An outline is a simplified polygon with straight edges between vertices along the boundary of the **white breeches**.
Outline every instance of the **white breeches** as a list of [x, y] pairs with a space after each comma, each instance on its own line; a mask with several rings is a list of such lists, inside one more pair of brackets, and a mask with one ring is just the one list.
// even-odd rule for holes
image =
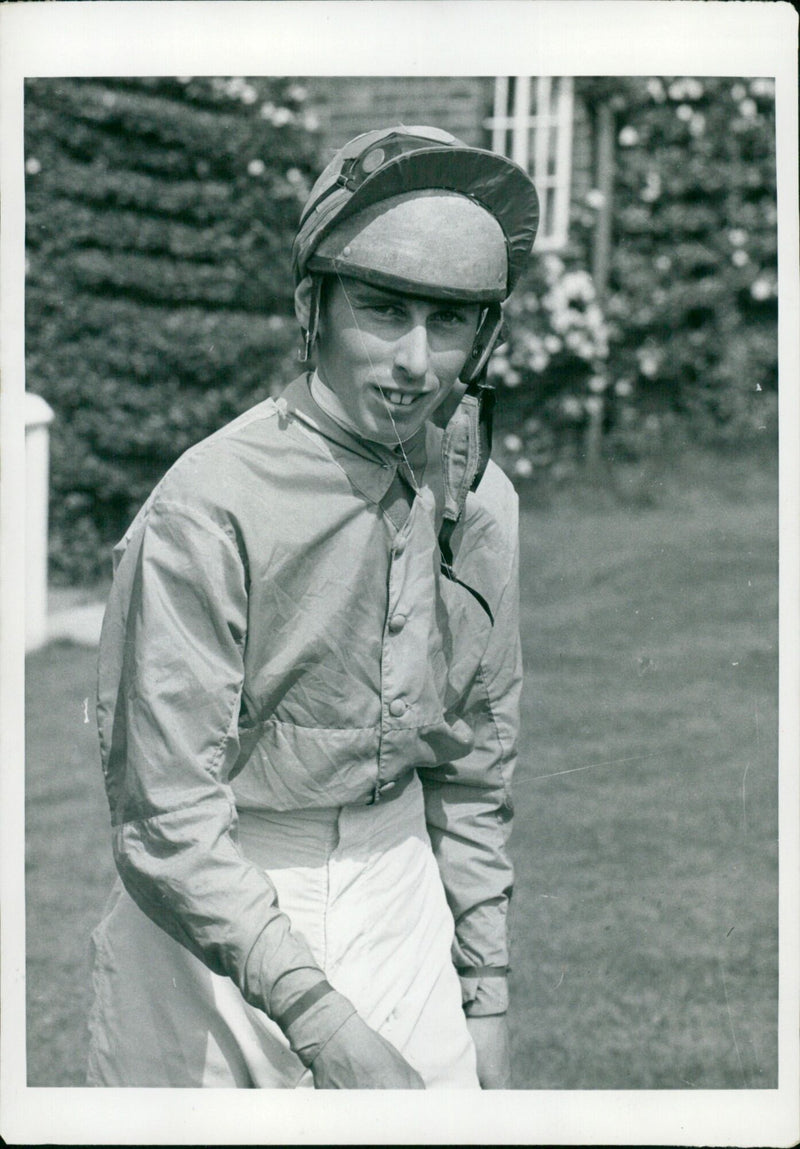
[[[371, 806], [313, 810], [287, 814], [240, 811], [239, 843], [243, 853], [266, 871], [295, 930], [303, 935], [330, 983], [352, 1001], [362, 1018], [396, 1047], [422, 1076], [428, 1088], [477, 1088], [475, 1054], [462, 1011], [460, 986], [450, 958], [453, 923], [425, 828], [421, 786], [416, 778], [395, 801]], [[102, 921], [92, 936], [95, 998], [90, 1017], [89, 1084], [98, 1086], [233, 1087], [280, 1088], [313, 1087], [311, 1075], [292, 1052], [281, 1030], [263, 1012], [247, 1004], [232, 980], [216, 975], [145, 916], [117, 881]]]

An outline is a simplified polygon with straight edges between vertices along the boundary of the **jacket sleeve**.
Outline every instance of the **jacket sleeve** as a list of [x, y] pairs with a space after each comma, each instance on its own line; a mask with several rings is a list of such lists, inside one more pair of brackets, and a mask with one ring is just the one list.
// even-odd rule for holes
[[519, 630], [518, 551], [515, 513], [512, 544], [506, 571], [507, 581], [499, 600], [490, 637], [461, 714], [474, 731], [474, 747], [467, 757], [432, 770], [420, 771], [425, 792], [426, 816], [429, 832], [455, 922], [454, 963], [460, 975], [465, 1012], [473, 1016], [504, 1013], [508, 1006], [506, 976], [509, 962], [507, 920], [514, 874], [507, 847], [513, 812], [511, 782], [516, 761], [522, 669]]
[[279, 1021], [308, 1065], [323, 1041], [355, 1010], [346, 999], [332, 993], [304, 940], [292, 932], [290, 920], [279, 910], [275, 889], [261, 870], [246, 860], [236, 845], [236, 810], [228, 779], [239, 752], [238, 721], [244, 674], [243, 654], [247, 628], [246, 562], [234, 527], [192, 507], [157, 497], [141, 513], [117, 568], [102, 632], [99, 667], [98, 714], [103, 770], [111, 810], [114, 856], [122, 881], [135, 902], [156, 923], [216, 973], [232, 977], [246, 1000]]

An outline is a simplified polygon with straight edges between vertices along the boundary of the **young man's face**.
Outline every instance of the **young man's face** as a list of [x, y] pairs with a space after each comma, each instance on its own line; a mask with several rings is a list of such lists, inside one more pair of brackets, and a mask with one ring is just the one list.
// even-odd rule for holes
[[389, 446], [412, 436], [453, 388], [472, 349], [480, 316], [480, 305], [466, 302], [450, 302], [409, 295], [369, 285], [353, 279], [336, 279], [326, 285], [319, 325], [317, 364], [320, 378], [337, 396], [347, 414], [364, 437]]

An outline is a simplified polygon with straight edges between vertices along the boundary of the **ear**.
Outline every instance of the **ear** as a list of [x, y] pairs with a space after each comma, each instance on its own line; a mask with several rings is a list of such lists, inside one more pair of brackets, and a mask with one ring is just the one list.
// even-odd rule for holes
[[294, 293], [295, 314], [301, 328], [305, 331], [309, 331], [311, 313], [313, 284], [310, 276], [305, 276], [298, 285]]

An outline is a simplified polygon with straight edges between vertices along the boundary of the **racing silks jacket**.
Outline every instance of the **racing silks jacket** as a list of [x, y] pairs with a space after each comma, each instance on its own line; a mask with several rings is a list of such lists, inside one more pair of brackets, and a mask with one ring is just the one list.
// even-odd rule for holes
[[103, 626], [99, 656], [98, 726], [117, 868], [130, 895], [149, 917], [217, 972], [232, 977], [246, 1000], [279, 1020], [292, 1014], [292, 1044], [306, 1049], [341, 1025], [342, 1010], [313, 994], [324, 978], [302, 937], [294, 934], [267, 876], [241, 854], [236, 841], [237, 809], [297, 810], [381, 801], [416, 768], [423, 784], [427, 825], [456, 928], [453, 954], [468, 1014], [502, 1013], [506, 1009], [507, 911], [513, 878], [507, 845], [512, 809], [509, 787], [515, 761], [521, 669], [518, 628], [517, 499], [509, 480], [491, 463], [451, 539], [455, 581], [442, 577], [437, 540], [442, 505], [441, 430], [428, 423], [406, 447], [406, 456], [350, 435], [315, 405], [305, 376], [185, 453], [160, 482], [115, 550], [115, 575]]

